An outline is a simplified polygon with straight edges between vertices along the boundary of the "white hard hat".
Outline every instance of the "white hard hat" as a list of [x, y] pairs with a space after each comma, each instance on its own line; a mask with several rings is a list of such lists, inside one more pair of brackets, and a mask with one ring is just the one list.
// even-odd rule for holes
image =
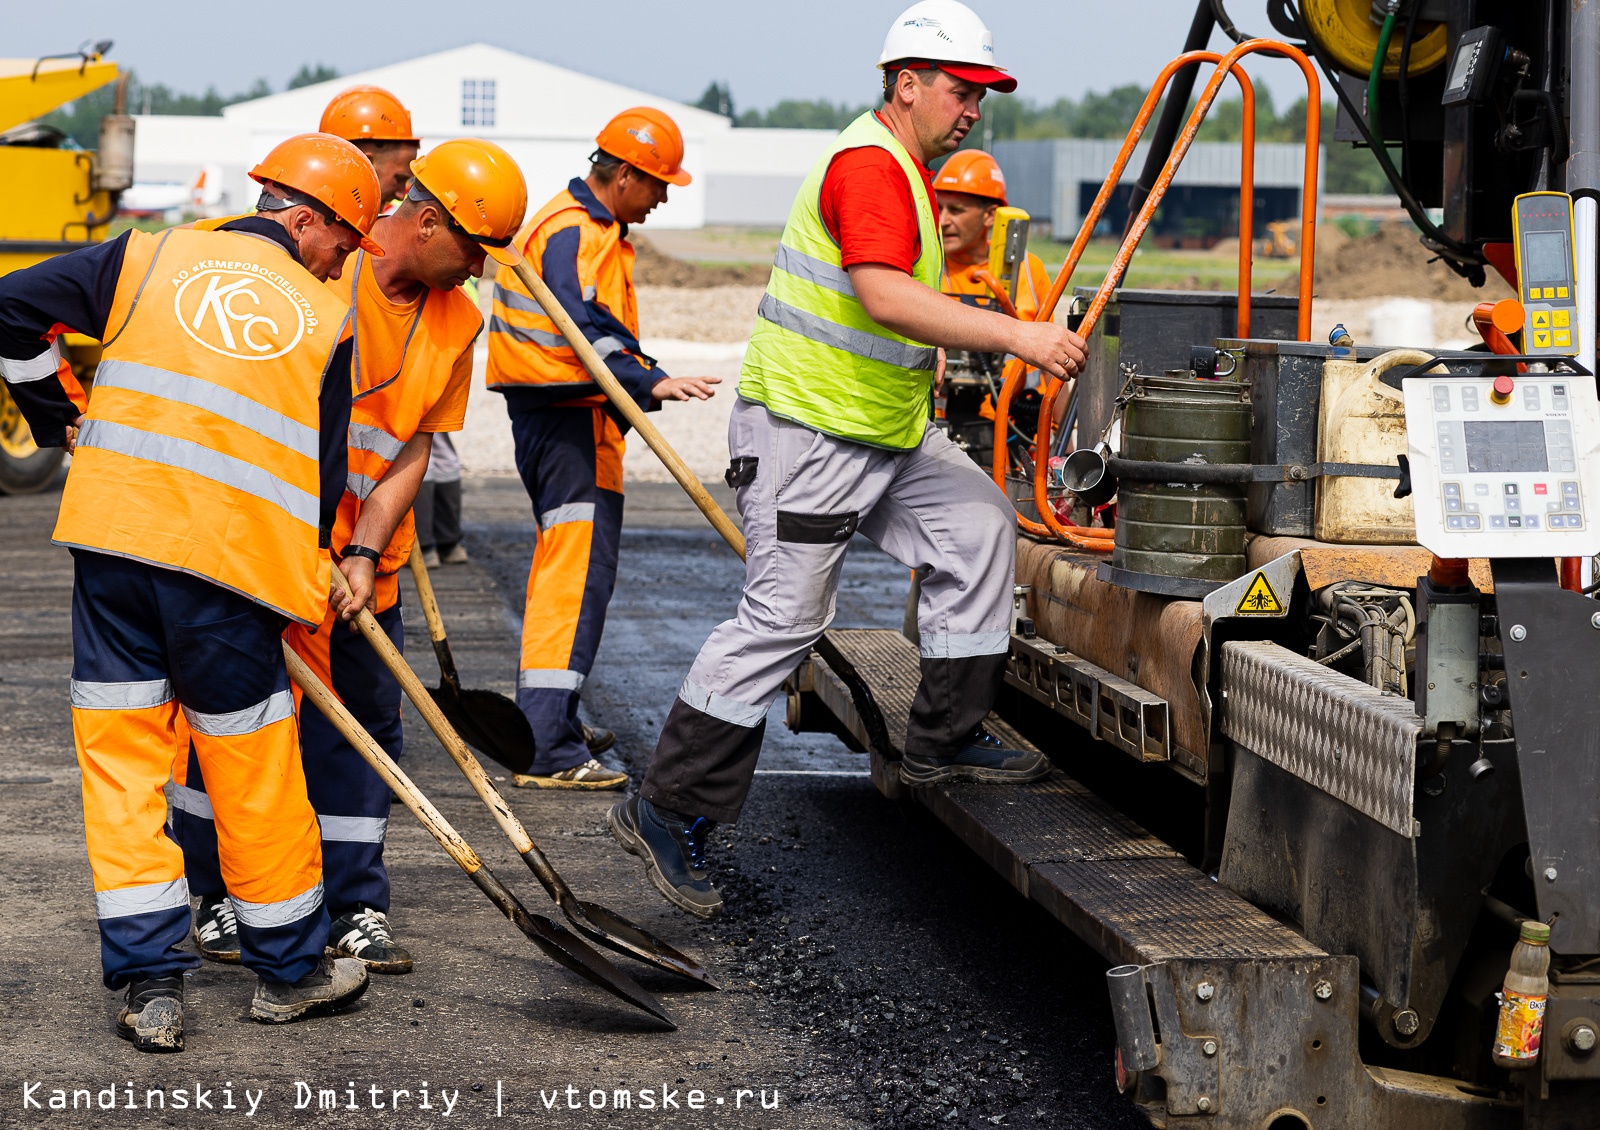
[[992, 33], [976, 13], [958, 0], [920, 0], [895, 18], [887, 34], [878, 64], [879, 69], [901, 60], [932, 61], [956, 77], [1007, 92], [1015, 89], [1017, 81], [996, 65]]

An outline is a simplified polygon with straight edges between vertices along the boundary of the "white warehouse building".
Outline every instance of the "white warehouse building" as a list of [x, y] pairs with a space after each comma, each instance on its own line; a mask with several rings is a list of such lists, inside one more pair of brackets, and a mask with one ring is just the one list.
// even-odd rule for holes
[[504, 146], [518, 161], [529, 184], [530, 212], [584, 172], [598, 131], [615, 113], [635, 105], [651, 105], [671, 115], [686, 137], [685, 167], [695, 179], [689, 187], [672, 187], [669, 201], [649, 218], [652, 228], [696, 228], [711, 224], [781, 226], [806, 172], [837, 136], [830, 130], [738, 129], [725, 117], [485, 44], [474, 44], [229, 106], [217, 117], [140, 115], [136, 118], [135, 179], [141, 187], [193, 186], [204, 171], [208, 212], [219, 214], [250, 209], [259, 192], [246, 171], [281, 139], [316, 128], [323, 109], [335, 93], [355, 84], [373, 84], [392, 91], [409, 109], [424, 149], [455, 136], [480, 136]]

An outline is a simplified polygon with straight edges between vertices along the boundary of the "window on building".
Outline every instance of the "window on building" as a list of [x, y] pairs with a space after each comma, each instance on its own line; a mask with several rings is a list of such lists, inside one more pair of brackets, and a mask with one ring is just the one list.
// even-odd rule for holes
[[461, 123], [462, 127], [494, 127], [496, 123], [495, 117], [496, 79], [464, 78], [462, 82]]

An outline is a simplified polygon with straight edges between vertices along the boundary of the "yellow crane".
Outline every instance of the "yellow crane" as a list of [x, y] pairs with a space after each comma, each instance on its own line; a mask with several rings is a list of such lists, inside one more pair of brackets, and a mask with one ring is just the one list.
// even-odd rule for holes
[[[0, 59], [0, 274], [27, 267], [46, 258], [104, 241], [121, 192], [131, 186], [133, 171], [133, 121], [124, 111], [124, 85], [119, 85], [115, 112], [102, 120], [98, 150], [79, 150], [59, 131], [37, 123], [37, 118], [119, 79], [118, 65], [102, 58], [112, 45], [106, 40], [65, 55], [31, 59]], [[39, 450], [15, 405], [0, 386], [0, 493], [28, 493], [52, 483], [63, 456], [59, 450]], [[88, 388], [101, 348], [94, 340], [71, 333], [64, 338], [63, 351], [83, 387]]]

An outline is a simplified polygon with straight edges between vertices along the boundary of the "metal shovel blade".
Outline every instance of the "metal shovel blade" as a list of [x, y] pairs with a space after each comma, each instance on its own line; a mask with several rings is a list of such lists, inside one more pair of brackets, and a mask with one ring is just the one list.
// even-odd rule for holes
[[561, 908], [575, 928], [591, 940], [654, 967], [697, 982], [711, 989], [720, 989], [703, 966], [658, 938], [599, 904], [575, 899], [576, 906], [563, 902]]
[[430, 695], [451, 724], [467, 743], [514, 773], [527, 773], [532, 768], [535, 750], [534, 739], [526, 718], [513, 701], [495, 692], [465, 688], [457, 690], [446, 680], [439, 687], [427, 688]]
[[676, 1021], [652, 995], [571, 930], [549, 918], [529, 912], [510, 890], [484, 866], [472, 874], [473, 880], [506, 915], [521, 932], [550, 957], [569, 970], [654, 1016], [673, 1029], [677, 1028]]

